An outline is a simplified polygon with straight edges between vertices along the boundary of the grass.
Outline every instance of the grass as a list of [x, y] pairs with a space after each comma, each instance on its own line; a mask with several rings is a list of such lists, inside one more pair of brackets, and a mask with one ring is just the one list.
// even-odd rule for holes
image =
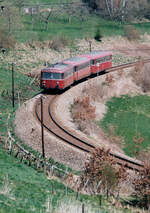
[[114, 97], [108, 102], [107, 101], [107, 106], [108, 110], [100, 124], [108, 134], [109, 132], [109, 127], [112, 126], [114, 127], [114, 134], [120, 137], [123, 137], [125, 142], [124, 147], [124, 152], [130, 156], [134, 156], [139, 153], [140, 150], [147, 150], [150, 144], [150, 134], [149, 130], [150, 122], [150, 107], [149, 109], [150, 98], [149, 96], [143, 95], [132, 97], [130, 97], [126, 95], [125, 95], [118, 98]]
[[[83, 195], [79, 194], [76, 201], [76, 192], [68, 188], [62, 184], [55, 180], [49, 179], [41, 172], [38, 172], [32, 168], [27, 166], [12, 156], [8, 155], [0, 144], [0, 213], [28, 213], [32, 212], [39, 213], [52, 213], [62, 213], [62, 208], [67, 211], [76, 213], [81, 210], [82, 204], [83, 202], [87, 208], [88, 205], [87, 213], [107, 213], [109, 208], [110, 204], [105, 201], [105, 197], [103, 200], [103, 206], [99, 208], [99, 201], [97, 196], [93, 196]], [[7, 123], [9, 123], [9, 127], [11, 127], [12, 135], [16, 140], [17, 138], [14, 133], [13, 120], [15, 115], [15, 111], [18, 107], [18, 99], [17, 92], [20, 91], [20, 99], [21, 103], [29, 99], [35, 95], [39, 92], [39, 86], [35, 84], [30, 85], [32, 79], [20, 73], [20, 70], [16, 64], [14, 68], [15, 72], [15, 109], [12, 108], [11, 93], [11, 65], [6, 62], [12, 53], [8, 52], [4, 60], [3, 56], [0, 65], [0, 132], [0, 139], [5, 141], [7, 137]], [[56, 165], [60, 168], [64, 168], [66, 167], [58, 163]], [[52, 193], [52, 185], [54, 189], [54, 193]], [[9, 119], [8, 118], [9, 115], [11, 115]]]
[[[25, 2], [24, 0], [25, 4], [43, 4], [56, 3], [61, 3], [61, 2], [60, 0], [25, 0]], [[73, 1], [71, 0], [65, 0], [61, 1], [64, 3], [68, 3]], [[76, 0], [73, 2], [80, 2], [80, 0]]]
[[[8, 212], [12, 213], [47, 212], [53, 211], [53, 213], [62, 213], [62, 210], [69, 208], [70, 204], [65, 201], [71, 199], [75, 200], [76, 193], [69, 189], [67, 191], [65, 186], [54, 180], [49, 180], [41, 173], [36, 172], [33, 168], [28, 167], [7, 154], [0, 145], [0, 212], [4, 213]], [[43, 66], [43, 62], [51, 59], [51, 55], [45, 54], [44, 56], [40, 53], [44, 50], [33, 50], [32, 52], [30, 47], [25, 49], [20, 46], [20, 48], [11, 52], [7, 51], [5, 56], [1, 55], [0, 72], [0, 138], [6, 139], [7, 135], [7, 120], [9, 114], [13, 114], [9, 121], [12, 126], [15, 111], [18, 107], [18, 94], [19, 94], [21, 104], [35, 95], [40, 91], [37, 82], [31, 84], [32, 80], [19, 72], [21, 71], [26, 73], [31, 71], [38, 67]], [[97, 24], [99, 24], [103, 36], [123, 35], [123, 25], [110, 21], [106, 21], [96, 16], [89, 16], [82, 24], [77, 18], [73, 18], [71, 23], [69, 24], [66, 16], [61, 16], [51, 20], [48, 27], [48, 31], [45, 31], [36, 19], [32, 28], [31, 23], [31, 17], [26, 15], [22, 17], [24, 24], [24, 28], [21, 30], [17, 30], [13, 32], [18, 42], [26, 42], [34, 40], [48, 40], [54, 37], [60, 33], [72, 39], [79, 38], [83, 38], [88, 36], [93, 37]], [[80, 206], [79, 210], [75, 210], [78, 212], [81, 210], [81, 200], [85, 203], [92, 203], [94, 206], [91, 212], [99, 212], [103, 213], [109, 212], [110, 204], [104, 201], [104, 207], [99, 208], [98, 203], [98, 198], [94, 196], [86, 196], [80, 195], [78, 199], [79, 203], [75, 206]], [[14, 60], [18, 63], [14, 66], [15, 74], [15, 108], [12, 110], [11, 89], [11, 64]], [[49, 3], [49, 0], [31, 0], [33, 1], [26, 0], [25, 4], [45, 3]], [[105, 117], [103, 125], [107, 131], [109, 122], [115, 123], [111, 117]], [[146, 115], [141, 113], [139, 114], [144, 117], [137, 116], [140, 123], [140, 119], [147, 118], [145, 125], [148, 125], [149, 119]], [[147, 25], [143, 25], [142, 30], [144, 33], [148, 29]], [[55, 189], [55, 193], [52, 195], [52, 184]], [[144, 140], [143, 146], [148, 147]], [[144, 128], [140, 135], [143, 137]], [[144, 104], [149, 101], [142, 100]], [[68, 211], [73, 212], [74, 207]], [[117, 104], [118, 108], [120, 108], [120, 103]], [[117, 116], [117, 111], [113, 113]], [[115, 133], [119, 135], [119, 130]], [[57, 164], [62, 169], [62, 165]], [[139, 123], [138, 130], [139, 131], [140, 124]], [[59, 2], [57, 1], [51, 0], [54, 2]], [[146, 114], [148, 111], [148, 106], [147, 108]], [[110, 116], [115, 117], [110, 114]], [[133, 120], [135, 122], [134, 117]], [[14, 132], [13, 135], [15, 137]]]
[[[22, 164], [17, 160], [7, 154], [0, 148], [0, 168], [1, 166], [0, 175], [1, 182], [0, 191], [0, 210], [3, 209], [8, 213], [10, 209], [14, 212], [43, 212], [47, 208], [44, 205], [49, 194], [53, 198], [53, 202], [57, 203], [62, 196], [64, 196], [66, 190], [65, 186], [53, 180], [48, 180], [42, 173], [38, 173], [33, 169], [26, 166]], [[52, 184], [57, 194], [52, 195]], [[69, 194], [74, 192], [68, 189]], [[55, 206], [57, 205], [52, 205]]]
[[27, 15], [25, 15], [24, 17], [23, 15], [24, 29], [21, 31], [16, 31], [15, 34], [16, 39], [22, 42], [32, 40], [32, 39], [37, 40], [39, 39], [48, 40], [60, 34], [64, 35], [71, 39], [78, 38], [80, 39], [85, 37], [88, 36], [92, 38], [94, 37], [97, 27], [98, 24], [103, 36], [110, 36], [123, 34], [123, 25], [118, 25], [120, 24], [110, 21], [106, 21], [94, 15], [90, 15], [82, 22], [78, 19], [73, 17], [71, 23], [68, 23], [67, 18], [67, 16], [57, 17], [51, 18], [51, 20], [48, 25], [48, 31], [45, 31], [45, 24], [43, 23], [40, 24], [38, 19], [36, 17], [35, 19], [33, 27], [32, 28], [31, 21], [31, 17]]
[[[124, 27], [125, 25], [118, 22], [111, 21], [107, 21], [95, 15], [91, 15], [87, 16], [86, 20], [82, 21], [82, 22], [78, 19], [74, 17], [72, 19], [71, 23], [68, 23], [67, 18], [67, 16], [65, 15], [58, 17], [52, 17], [48, 25], [48, 29], [49, 30], [45, 31], [45, 22], [39, 23], [39, 21], [35, 16], [33, 25], [32, 27], [31, 17], [28, 15], [24, 15], [22, 18], [24, 24], [24, 28], [20, 31], [21, 30], [14, 31], [14, 35], [17, 40], [21, 42], [25, 42], [33, 40], [50, 40], [59, 35], [60, 34], [66, 36], [70, 39], [77, 39], [75, 38], [81, 39], [87, 37], [94, 38], [96, 31], [98, 25], [103, 37], [108, 36], [124, 35]], [[145, 32], [150, 33], [150, 23], [146, 23], [148, 24], [134, 24], [133, 26], [140, 31], [139, 32], [139, 33], [144, 34]]]
[[64, 213], [68, 212], [75, 213], [82, 211], [82, 203], [86, 204], [85, 205], [85, 209], [87, 213], [108, 213], [110, 204], [106, 201], [104, 197], [102, 199], [102, 204], [101, 208], [98, 204], [99, 201], [97, 196], [91, 196], [78, 194], [78, 198], [75, 192], [57, 181], [51, 179], [47, 179], [43, 173], [36, 172], [35, 170], [21, 163], [16, 159], [5, 152], [0, 145], [0, 192], [0, 213], [28, 213], [32, 212], [39, 213]]
[[[9, 212], [12, 213], [28, 213], [33, 212], [38, 213], [53, 212], [59, 213], [55, 210], [59, 210], [61, 205], [67, 201], [63, 199], [76, 201], [76, 193], [62, 184], [57, 181], [47, 179], [43, 173], [38, 172], [32, 168], [20, 163], [18, 159], [16, 159], [12, 156], [8, 155], [0, 144], [0, 212], [5, 213]], [[7, 137], [7, 122], [8, 116], [10, 113], [9, 126], [13, 125], [14, 113], [18, 106], [18, 102], [17, 95], [15, 95], [15, 109], [12, 109], [11, 94], [11, 66], [1, 64], [0, 67], [0, 108], [0, 138], [5, 141]], [[32, 97], [39, 92], [39, 87], [36, 85], [30, 85], [31, 79], [19, 73], [17, 69], [15, 69], [15, 94], [16, 94], [19, 89], [20, 95], [21, 103], [28, 99]], [[82, 202], [87, 203], [91, 206], [91, 205], [95, 205], [97, 212], [102, 212], [98, 206], [98, 198], [94, 196], [89, 196], [79, 195], [78, 201], [78, 205], [81, 209]], [[57, 166], [61, 168], [66, 168], [62, 165], [57, 162]], [[54, 189], [54, 193], [52, 193], [52, 185]], [[13, 131], [12, 134], [15, 138], [15, 134]], [[94, 209], [92, 212], [96, 212]]]

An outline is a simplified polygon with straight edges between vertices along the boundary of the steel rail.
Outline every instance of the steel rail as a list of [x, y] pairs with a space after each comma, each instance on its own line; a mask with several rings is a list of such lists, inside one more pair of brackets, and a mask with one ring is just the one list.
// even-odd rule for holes
[[112, 67], [107, 69], [105, 72], [106, 73], [117, 71], [118, 69], [122, 69], [135, 66], [136, 65], [140, 63], [150, 63], [150, 59], [144, 59], [146, 60], [141, 60], [133, 62], [127, 63], [128, 64], [123, 64], [115, 66]]
[[[51, 102], [49, 105], [49, 114], [54, 123], [61, 129], [66, 133], [69, 135], [70, 135], [84, 144], [88, 145], [88, 146], [93, 148], [94, 149], [97, 147], [95, 146], [90, 144], [85, 141], [74, 135], [63, 127], [56, 121], [55, 116], [53, 116], [53, 113], [51, 109]], [[125, 166], [131, 169], [132, 169], [134, 168], [127, 164], [129, 163], [136, 166], [141, 167], [143, 167], [143, 164], [141, 163], [136, 162], [133, 158], [133, 160], [129, 160], [129, 159], [116, 154], [111, 151], [110, 153], [111, 157], [112, 155], [113, 157], [125, 162], [125, 164], [124, 162]], [[119, 162], [118, 162], [117, 163], [121, 165], [123, 164]], [[54, 104], [53, 102], [52, 104]]]
[[[71, 142], [70, 140], [65, 140], [67, 139], [61, 136], [51, 129], [46, 125], [43, 123], [43, 126], [50, 132], [60, 139], [73, 146], [85, 152], [90, 153], [91, 150], [90, 150], [83, 148], [83, 147]], [[40, 117], [38, 107], [39, 109], [39, 103], [38, 100], [35, 108], [35, 112], [37, 117], [40, 122], [41, 122], [41, 118]], [[92, 146], [92, 145], [85, 142], [84, 144], [85, 144], [91, 148], [95, 148], [93, 147]], [[70, 136], [71, 136], [77, 140], [78, 139], [70, 134]], [[53, 121], [54, 125], [56, 123], [51, 119]]]
[[[77, 148], [87, 153], [89, 153], [96, 148], [95, 146], [90, 144], [78, 137], [74, 135], [69, 131], [67, 130], [61, 125], [59, 123], [56, 119], [54, 115], [53, 116], [52, 108], [51, 104], [53, 103], [54, 105], [54, 101], [56, 97], [55, 95], [50, 103], [49, 102], [48, 108], [48, 112], [51, 119], [56, 126], [68, 135], [77, 140], [82, 144], [87, 146], [87, 148], [83, 148], [82, 145], [78, 145], [74, 143], [69, 140], [67, 140], [63, 137], [58, 134], [52, 130], [44, 124], [43, 124], [45, 128], [53, 134], [60, 139]], [[129, 159], [128, 157], [124, 157], [115, 153], [114, 154], [111, 150], [110, 155], [117, 159], [117, 164], [122, 165], [123, 165], [127, 168], [135, 170], [137, 170], [137, 171], [143, 168], [143, 163], [134, 159]], [[145, 59], [147, 60], [144, 60], [133, 62], [126, 64], [115, 66], [106, 70], [105, 74], [109, 73], [110, 72], [114, 72], [118, 70], [119, 69], [121, 69], [134, 66], [139, 63], [141, 62], [144, 63], [149, 63], [150, 61], [150, 59]], [[35, 111], [36, 113], [36, 115], [39, 121], [41, 122], [39, 112], [38, 114], [39, 103], [37, 102]]]

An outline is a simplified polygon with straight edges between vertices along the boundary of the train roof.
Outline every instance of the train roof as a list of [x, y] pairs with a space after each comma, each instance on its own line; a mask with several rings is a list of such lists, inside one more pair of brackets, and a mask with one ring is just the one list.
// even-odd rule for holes
[[69, 64], [61, 63], [55, 63], [57, 64], [53, 64], [47, 67], [42, 69], [41, 71], [54, 71], [59, 72], [67, 70], [73, 67]]
[[80, 56], [75, 56], [77, 57], [70, 58], [63, 61], [65, 64], [77, 65], [81, 65], [80, 64], [88, 62], [90, 60], [86, 57]]
[[87, 53], [83, 55], [82, 56], [82, 57], [86, 57], [90, 59], [96, 59], [102, 57], [109, 56], [107, 55], [112, 55], [112, 52], [108, 51], [94, 51]]

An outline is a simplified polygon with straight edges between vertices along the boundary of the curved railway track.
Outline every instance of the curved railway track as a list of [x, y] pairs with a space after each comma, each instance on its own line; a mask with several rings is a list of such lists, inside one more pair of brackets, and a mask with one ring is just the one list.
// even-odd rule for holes
[[[56, 99], [58, 95], [50, 95], [46, 96], [46, 94], [43, 99], [44, 99], [43, 110], [44, 108], [43, 119], [43, 125], [46, 129], [64, 142], [70, 145], [79, 150], [89, 153], [95, 149], [96, 147], [92, 144], [91, 144], [81, 137], [70, 130], [66, 130], [66, 128], [61, 125], [57, 119], [55, 114], [54, 111], [54, 104]], [[113, 152], [109, 153], [114, 157], [116, 161], [119, 165], [123, 165], [127, 168], [135, 170], [139, 170], [143, 168], [143, 163], [139, 161], [122, 154], [120, 155]], [[117, 66], [111, 68], [106, 71], [105, 73], [113, 72], [122, 69], [134, 66], [139, 63], [141, 62], [139, 61], [131, 63], [130, 63]], [[39, 121], [41, 122], [41, 107], [40, 100], [38, 100], [36, 104], [35, 111], [35, 113]], [[142, 63], [146, 63], [150, 62], [150, 58], [146, 60], [142, 60]]]

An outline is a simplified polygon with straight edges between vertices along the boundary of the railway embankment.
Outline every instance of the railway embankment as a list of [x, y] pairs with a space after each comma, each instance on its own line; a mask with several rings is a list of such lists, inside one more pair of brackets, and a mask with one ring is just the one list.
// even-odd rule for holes
[[[36, 102], [39, 97], [39, 96], [36, 97], [30, 100], [25, 103], [18, 109], [16, 113], [15, 124], [15, 131], [17, 135], [23, 142], [23, 143], [27, 145], [33, 149], [41, 153], [42, 152], [41, 135], [41, 126], [37, 119], [35, 115], [35, 106]], [[85, 162], [86, 156], [87, 155], [77, 150], [73, 150], [69, 145], [63, 143], [58, 139], [54, 136], [50, 134], [45, 130], [44, 133], [45, 151], [46, 157], [50, 158], [51, 157], [55, 159], [55, 161], [65, 164], [77, 170], [81, 170], [83, 167]]]
[[[85, 95], [93, 96], [93, 92], [92, 94], [91, 91], [93, 87], [97, 87], [104, 84], [106, 81], [106, 76], [99, 76], [99, 77], [91, 79], [80, 84], [70, 89], [64, 93], [57, 97], [57, 99], [54, 105], [54, 112], [56, 117], [59, 121], [59, 123], [69, 131], [73, 132], [83, 139], [87, 141], [95, 146], [110, 148], [113, 152], [124, 155], [124, 153], [121, 148], [117, 145], [110, 142], [102, 133], [101, 135], [101, 130], [97, 132], [94, 128], [90, 128], [85, 131], [89, 133], [86, 134], [78, 129], [78, 125], [73, 121], [71, 113], [75, 98], [81, 97]], [[40, 124], [35, 117], [35, 104], [39, 96], [38, 96], [26, 102], [22, 107], [20, 107], [16, 114], [15, 125], [17, 134], [22, 141], [29, 146], [38, 151], [41, 152], [41, 128]], [[82, 169], [87, 158], [87, 154], [85, 154], [77, 150], [62, 142], [57, 138], [50, 134], [45, 130], [44, 134], [46, 157], [53, 157], [55, 160], [70, 166], [75, 169]], [[133, 94], [140, 92], [140, 88], [139, 88], [131, 81], [129, 73], [133, 69], [126, 69], [122, 75], [115, 73], [113, 75], [114, 80], [111, 85], [107, 85], [103, 97], [96, 99], [92, 99], [92, 103], [96, 108], [96, 120], [102, 118], [107, 109], [105, 106], [106, 101], [113, 96], [118, 96], [124, 94], [131, 94], [131, 90]], [[98, 94], [94, 95], [98, 97]]]

